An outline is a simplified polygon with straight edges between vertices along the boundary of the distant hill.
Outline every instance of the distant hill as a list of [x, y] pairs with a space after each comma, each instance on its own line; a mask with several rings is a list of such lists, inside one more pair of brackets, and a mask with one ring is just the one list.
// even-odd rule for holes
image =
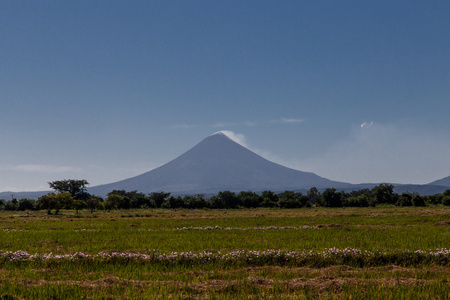
[[443, 193], [446, 190], [450, 188], [445, 186], [432, 184], [419, 185], [413, 184], [396, 184], [394, 188], [394, 192], [399, 194], [406, 193], [417, 193], [424, 196], [428, 195], [439, 194]]
[[0, 199], [9, 200], [13, 199], [11, 198], [13, 197], [16, 199], [25, 199], [23, 198], [32, 199], [37, 199], [43, 195], [47, 194], [47, 193], [51, 192], [50, 190], [48, 191], [38, 191], [32, 192], [34, 191], [28, 192], [1, 192], [0, 195]]
[[436, 185], [445, 186], [449, 188], [450, 188], [450, 176], [443, 178], [432, 182], [428, 184], [432, 185]]
[[177, 158], [158, 168], [138, 176], [109, 184], [89, 188], [88, 192], [99, 195], [105, 195], [115, 189], [131, 191], [135, 190], [146, 193], [163, 191], [175, 194], [194, 194], [199, 193], [210, 194], [225, 190], [236, 191], [251, 190], [256, 192], [266, 190], [279, 191], [299, 189], [308, 189], [314, 186], [318, 188], [334, 187], [339, 188], [348, 186], [349, 184], [330, 180], [308, 172], [304, 172], [285, 167], [267, 160], [235, 142], [221, 132], [206, 138], [198, 144]]

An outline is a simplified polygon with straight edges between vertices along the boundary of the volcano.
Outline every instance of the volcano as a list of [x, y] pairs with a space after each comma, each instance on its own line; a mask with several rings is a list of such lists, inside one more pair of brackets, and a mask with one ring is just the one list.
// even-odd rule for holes
[[206, 138], [189, 150], [175, 159], [158, 168], [135, 177], [112, 183], [88, 188], [90, 193], [102, 196], [114, 190], [136, 191], [146, 193], [165, 191], [174, 194], [210, 194], [226, 190], [238, 192], [250, 190], [255, 192], [267, 190], [277, 191], [307, 189], [312, 187], [323, 188], [333, 187], [337, 188], [350, 185], [346, 183], [332, 181], [312, 173], [295, 170], [272, 162], [260, 156], [232, 140], [225, 134], [220, 132]]

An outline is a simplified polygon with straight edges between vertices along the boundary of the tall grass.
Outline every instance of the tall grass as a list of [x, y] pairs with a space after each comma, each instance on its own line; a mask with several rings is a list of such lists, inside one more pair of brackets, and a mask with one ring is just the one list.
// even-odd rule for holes
[[100, 299], [117, 298], [140, 299], [246, 299], [250, 298], [335, 299], [448, 299], [450, 274], [449, 253], [450, 239], [449, 229], [450, 209], [445, 207], [409, 208], [382, 207], [361, 209], [301, 209], [291, 210], [269, 209], [234, 210], [150, 210], [99, 212], [94, 213], [65, 211], [60, 215], [50, 217], [40, 212], [32, 214], [0, 212], [0, 299]]

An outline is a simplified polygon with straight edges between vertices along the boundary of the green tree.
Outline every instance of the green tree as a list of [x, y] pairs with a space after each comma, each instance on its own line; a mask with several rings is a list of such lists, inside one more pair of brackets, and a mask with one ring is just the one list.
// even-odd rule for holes
[[116, 204], [116, 209], [129, 209], [131, 206], [131, 198], [129, 197], [129, 193], [124, 190], [113, 190], [112, 192], [108, 193], [108, 197], [111, 195], [116, 195], [121, 196], [121, 198], [117, 198], [115, 199], [119, 201]]
[[30, 210], [34, 210], [35, 208], [35, 200], [28, 199], [24, 198], [24, 199], [19, 200], [17, 210], [21, 211]]
[[178, 208], [183, 208], [185, 205], [182, 197], [181, 196], [173, 197], [175, 196], [171, 196], [160, 206], [164, 208], [169, 208], [173, 209]]
[[106, 199], [104, 204], [105, 208], [109, 211], [112, 209], [117, 209], [120, 205], [120, 203], [123, 203], [124, 199], [124, 197], [120, 195], [112, 193], [109, 193]]
[[366, 207], [370, 206], [371, 200], [371, 199], [370, 195], [366, 194], [355, 195], [355, 194], [350, 193], [350, 195], [349, 196], [344, 198], [343, 202], [343, 206], [348, 207]]
[[15, 198], [11, 200], [6, 202], [4, 208], [5, 210], [9, 211], [13, 211], [17, 210], [18, 204], [17, 198], [16, 200]]
[[277, 195], [273, 192], [269, 190], [265, 190], [267, 191], [263, 191], [261, 197], [262, 195], [262, 201], [261, 206], [264, 207], [277, 207], [278, 203], [278, 195]]
[[395, 187], [391, 184], [380, 184], [372, 189], [372, 194], [377, 204], [395, 204], [397, 200], [394, 194], [393, 188]]
[[170, 195], [170, 193], [160, 192], [152, 192], [154, 193], [150, 193], [149, 196], [150, 200], [154, 202], [155, 206], [155, 207], [160, 208], [161, 206], [166, 200]]
[[278, 205], [281, 208], [299, 208], [304, 207], [307, 205], [308, 201], [308, 197], [304, 196], [300, 193], [296, 193], [292, 191], [286, 191], [278, 195], [279, 198]]
[[50, 215], [52, 210], [54, 209], [55, 210], [55, 214], [58, 214], [61, 209], [66, 208], [72, 208], [73, 206], [74, 199], [72, 195], [69, 193], [64, 191], [62, 192], [54, 193], [50, 193], [46, 195], [41, 196], [38, 200], [37, 203], [41, 208], [46, 209], [48, 214]]
[[86, 208], [87, 206], [86, 202], [81, 200], [74, 200], [72, 205], [75, 210], [76, 210], [76, 214], [80, 213], [79, 212], [79, 210]]
[[317, 188], [315, 187], [311, 187], [309, 191], [308, 189], [307, 195], [309, 202], [313, 204], [316, 203], [321, 196], [321, 195]]
[[412, 198], [413, 200], [413, 195], [409, 193], [402, 193], [398, 198], [398, 199], [395, 204], [397, 206], [404, 207], [408, 206], [412, 206], [413, 205]]
[[220, 191], [215, 197], [215, 203], [216, 201], [215, 207], [218, 208], [226, 208], [233, 209], [242, 204], [240, 200], [234, 192], [228, 191]]
[[251, 191], [241, 191], [237, 196], [242, 204], [243, 207], [250, 208], [255, 208], [260, 206], [262, 201], [262, 197], [256, 193], [255, 193]]
[[92, 195], [89, 199], [85, 201], [87, 207], [90, 211], [92, 214], [97, 208], [98, 210], [101, 206], [103, 201], [102, 197]]
[[86, 187], [89, 183], [85, 180], [79, 180], [67, 179], [69, 180], [64, 180], [49, 182], [48, 183], [51, 188], [58, 192], [66, 192], [70, 193], [73, 197], [74, 199], [79, 200], [87, 200], [90, 196], [86, 191]]
[[433, 205], [440, 204], [442, 203], [443, 196], [444, 198], [443, 194], [436, 194], [434, 195], [429, 195], [428, 198], [428, 202], [431, 204], [435, 204]]
[[327, 188], [322, 194], [322, 201], [321, 205], [327, 207], [342, 207], [342, 193], [338, 192], [337, 193], [335, 188]]
[[208, 203], [205, 199], [203, 195], [198, 195], [196, 196], [185, 196], [183, 199], [185, 207], [189, 209], [198, 209], [205, 208], [209, 207]]

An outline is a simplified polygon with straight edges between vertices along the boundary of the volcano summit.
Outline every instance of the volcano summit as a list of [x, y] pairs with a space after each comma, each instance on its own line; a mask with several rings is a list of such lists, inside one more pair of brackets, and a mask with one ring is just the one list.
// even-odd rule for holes
[[220, 132], [206, 138], [198, 144], [177, 158], [158, 168], [135, 177], [112, 183], [89, 188], [89, 192], [98, 195], [105, 195], [113, 190], [135, 191], [146, 193], [163, 191], [178, 194], [216, 193], [220, 191], [228, 190], [237, 192], [250, 190], [255, 192], [267, 190], [278, 191], [301, 189], [308, 189], [314, 186], [318, 188], [333, 187], [337, 188], [348, 184], [329, 180], [308, 172], [304, 172], [285, 167], [267, 160], [230, 139], [226, 134]]

